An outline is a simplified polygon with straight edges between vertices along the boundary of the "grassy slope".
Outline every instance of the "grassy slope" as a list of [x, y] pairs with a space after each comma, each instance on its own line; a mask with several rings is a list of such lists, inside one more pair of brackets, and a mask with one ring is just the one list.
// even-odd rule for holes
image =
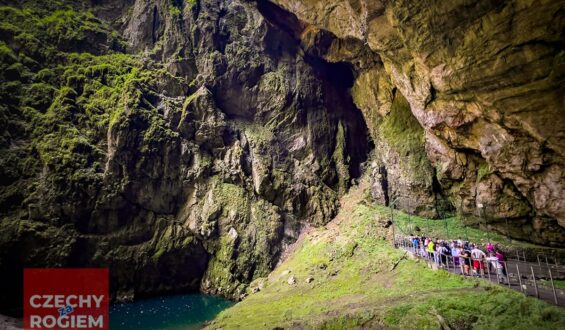
[[[417, 261], [404, 259], [392, 270], [394, 264], [402, 258], [403, 253], [392, 248], [384, 238], [387, 230], [382, 225], [386, 216], [382, 210], [363, 204], [363, 189], [357, 189], [344, 198], [341, 211], [337, 218], [324, 228], [312, 230], [299, 240], [290, 256], [275, 269], [267, 279], [256, 280], [251, 287], [263, 286], [262, 290], [220, 314], [209, 327], [228, 329], [294, 328], [301, 326], [308, 328], [337, 328], [361, 326], [370, 327], [417, 328], [438, 328], [441, 318], [453, 328], [483, 328], [546, 329], [565, 328], [565, 312], [561, 309], [531, 298], [527, 298], [516, 292], [473, 279], [466, 279], [441, 271], [434, 272], [423, 263]], [[290, 276], [296, 277], [296, 284], [290, 286], [287, 282]], [[309, 277], [315, 278], [310, 284], [304, 280]]]

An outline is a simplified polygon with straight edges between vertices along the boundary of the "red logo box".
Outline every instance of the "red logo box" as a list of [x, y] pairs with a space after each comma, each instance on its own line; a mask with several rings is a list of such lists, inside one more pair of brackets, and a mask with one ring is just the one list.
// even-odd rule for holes
[[107, 268], [83, 268], [79, 269], [71, 268], [50, 269], [46, 268], [29, 268], [24, 270], [24, 329], [109, 329], [109, 288], [108, 283], [109, 273]]

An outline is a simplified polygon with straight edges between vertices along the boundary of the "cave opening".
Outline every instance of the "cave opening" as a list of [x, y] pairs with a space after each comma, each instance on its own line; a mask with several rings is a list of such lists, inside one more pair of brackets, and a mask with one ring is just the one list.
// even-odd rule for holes
[[[348, 158], [349, 177], [357, 179], [363, 174], [363, 164], [368, 160], [370, 152], [374, 149], [374, 143], [370, 135], [366, 121], [361, 111], [354, 103], [350, 91], [358, 75], [353, 64], [344, 61], [330, 62], [320, 55], [332, 42], [327, 40], [335, 37], [329, 34], [317, 41], [322, 44], [317, 44], [309, 50], [302, 49], [301, 42], [301, 35], [307, 26], [307, 24], [299, 20], [295, 15], [268, 1], [259, 1], [256, 8], [269, 23], [281, 31], [276, 37], [285, 40], [271, 50], [278, 55], [284, 51], [291, 54], [301, 56], [305, 63], [311, 68], [314, 75], [323, 82], [324, 98], [323, 103], [332, 111], [332, 115], [338, 121], [344, 124], [346, 128], [345, 137], [345, 153]], [[285, 49], [280, 49], [281, 43], [285, 45]]]

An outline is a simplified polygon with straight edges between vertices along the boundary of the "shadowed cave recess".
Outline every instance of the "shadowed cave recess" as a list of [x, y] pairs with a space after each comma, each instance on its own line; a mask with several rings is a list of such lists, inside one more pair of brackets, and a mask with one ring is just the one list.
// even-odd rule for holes
[[[457, 212], [471, 225], [481, 225], [477, 204], [484, 203], [492, 221], [489, 228], [516, 238], [554, 246], [563, 245], [564, 229], [558, 222], [562, 211], [557, 205], [544, 214], [535, 204], [534, 184], [517, 178], [523, 174], [503, 168], [494, 158], [523, 153], [502, 146], [498, 155], [485, 154], [472, 139], [509, 132], [534, 144], [533, 138], [521, 131], [503, 130], [493, 118], [465, 118], [468, 104], [457, 105], [440, 86], [423, 88], [402, 79], [420, 72], [399, 72], [406, 57], [402, 44], [390, 49], [374, 48], [365, 35], [342, 33], [343, 26], [322, 24], [306, 12], [290, 13], [287, 1], [194, 0], [64, 1], [50, 2], [4, 1], [3, 13], [10, 25], [2, 34], [3, 87], [1, 97], [4, 134], [0, 142], [1, 162], [0, 288], [2, 312], [19, 315], [21, 271], [24, 267], [110, 267], [112, 298], [120, 301], [177, 292], [200, 291], [240, 300], [252, 279], [269, 275], [285, 248], [296, 240], [304, 226], [323, 226], [337, 214], [340, 198], [364, 174], [371, 180], [371, 201], [396, 207], [410, 213], [436, 219]], [[563, 159], [559, 148], [547, 141], [545, 159], [528, 163], [538, 185], [554, 176]], [[383, 16], [382, 8], [371, 8], [352, 6], [369, 21]], [[444, 118], [463, 123], [445, 123], [433, 116], [434, 106], [450, 112]], [[552, 196], [561, 187], [548, 186]], [[446, 140], [444, 133], [459, 136]], [[425, 89], [428, 96], [415, 95]], [[484, 13], [492, 9], [485, 3]], [[49, 47], [34, 47], [39, 42]]]

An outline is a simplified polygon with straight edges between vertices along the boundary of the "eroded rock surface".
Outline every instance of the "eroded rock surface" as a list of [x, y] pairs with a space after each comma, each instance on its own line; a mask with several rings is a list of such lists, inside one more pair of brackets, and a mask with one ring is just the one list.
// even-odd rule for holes
[[365, 170], [372, 177], [372, 197], [381, 204], [391, 205], [428, 217], [439, 217], [454, 208], [473, 222], [485, 213], [492, 228], [517, 238], [549, 245], [565, 243], [564, 145], [563, 1], [446, 1], [291, 0], [261, 1], [227, 0], [133, 0], [61, 1], [4, 1], [0, 43], [1, 86], [0, 95], [0, 287], [2, 306], [20, 305], [21, 268], [31, 266], [110, 266], [113, 295], [125, 299], [177, 291], [200, 290], [239, 299], [252, 279], [264, 276], [273, 268], [284, 247], [295, 240], [304, 224], [323, 225], [337, 213], [338, 199]]
[[[337, 213], [338, 198], [361, 173], [362, 163], [366, 161], [371, 145], [365, 122], [339, 76], [334, 76], [334, 65], [314, 56], [304, 57], [294, 36], [264, 18], [253, 3], [238, 1], [185, 1], [139, 0], [127, 5], [108, 0], [92, 8], [93, 13], [112, 20], [113, 27], [95, 18], [91, 19], [105, 28], [104, 35], [117, 35], [118, 48], [101, 49], [102, 57], [75, 56], [56, 46], [52, 50], [66, 67], [60, 68], [52, 62], [29, 67], [23, 89], [40, 79], [40, 70], [57, 70], [65, 74], [47, 81], [55, 98], [48, 98], [43, 109], [30, 105], [32, 118], [27, 114], [13, 115], [25, 122], [48, 120], [41, 132], [22, 131], [5, 137], [1, 149], [15, 164], [27, 154], [39, 153], [39, 158], [30, 157], [28, 175], [13, 175], [13, 181], [4, 183], [3, 192], [16, 191], [15, 195], [5, 195], [0, 234], [2, 289], [10, 299], [18, 294], [12, 283], [22, 280], [19, 273], [24, 266], [110, 266], [112, 289], [117, 298], [129, 299], [141, 296], [196, 289], [239, 299], [252, 278], [266, 276], [276, 263], [283, 247], [295, 240], [303, 224], [323, 225]], [[22, 49], [29, 56], [38, 56], [18, 44], [18, 31], [3, 41], [8, 50]], [[8, 111], [21, 112], [24, 95], [15, 100], [5, 100]], [[15, 190], [16, 184], [27, 189], [26, 195]], [[14, 7], [13, 15], [26, 15]], [[45, 15], [40, 6], [35, 15]]]
[[[461, 214], [471, 216], [485, 215], [493, 228], [514, 237], [544, 244], [561, 245], [565, 242], [565, 197], [563, 169], [565, 144], [564, 87], [564, 1], [416, 1], [359, 1], [274, 0], [283, 8], [294, 13], [305, 24], [332, 33], [336, 37], [324, 56], [331, 61], [341, 57], [353, 62], [360, 56], [343, 51], [344, 45], [358, 43], [376, 54], [382, 63], [363, 70], [357, 78], [353, 92], [354, 100], [370, 123], [390, 111], [390, 91], [395, 91], [408, 101], [410, 110], [424, 130], [425, 152], [430, 160], [443, 193]], [[384, 166], [377, 166], [374, 175], [377, 182], [394, 172], [398, 162], [388, 163], [385, 155]], [[388, 180], [389, 191], [406, 185], [406, 180]], [[377, 184], [374, 197], [382, 201], [384, 195]], [[388, 148], [377, 145], [377, 152]]]

